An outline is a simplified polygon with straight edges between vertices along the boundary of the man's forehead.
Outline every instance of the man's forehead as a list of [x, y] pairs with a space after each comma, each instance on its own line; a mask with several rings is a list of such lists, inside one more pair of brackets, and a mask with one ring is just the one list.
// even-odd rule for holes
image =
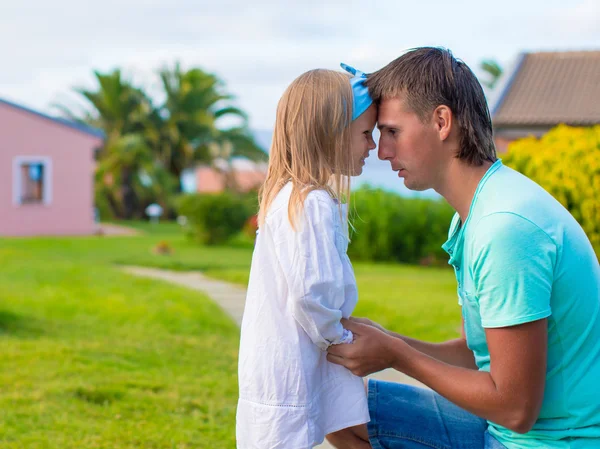
[[399, 97], [393, 97], [395, 98], [382, 99], [380, 103], [379, 103], [377, 120], [380, 127], [387, 127], [395, 121], [399, 116], [403, 115], [407, 111], [404, 107], [404, 99]]
[[405, 98], [402, 94], [402, 96], [397, 96], [386, 98], [382, 98], [379, 103], [379, 110], [390, 111], [396, 111], [405, 110]]

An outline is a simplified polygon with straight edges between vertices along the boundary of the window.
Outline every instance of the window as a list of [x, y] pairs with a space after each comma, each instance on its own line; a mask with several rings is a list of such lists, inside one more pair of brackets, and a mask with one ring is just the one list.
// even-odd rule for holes
[[18, 205], [33, 204], [50, 204], [51, 200], [51, 162], [50, 158], [18, 157], [13, 160], [13, 197], [14, 203]]

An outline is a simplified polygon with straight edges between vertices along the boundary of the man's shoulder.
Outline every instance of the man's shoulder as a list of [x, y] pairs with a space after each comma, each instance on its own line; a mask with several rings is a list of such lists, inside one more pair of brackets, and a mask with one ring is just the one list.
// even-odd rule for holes
[[529, 228], [533, 231], [538, 228], [550, 235], [554, 235], [554, 229], [562, 223], [574, 220], [568, 211], [548, 192], [532, 180], [511, 168], [503, 166], [488, 182], [480, 194], [473, 212], [473, 227], [477, 228], [484, 223], [488, 226], [493, 225], [495, 231], [506, 233], [517, 232], [516, 228], [521, 230]]
[[477, 207], [482, 215], [498, 212], [505, 212], [514, 213], [525, 216], [537, 207], [541, 207], [548, 208], [560, 205], [551, 195], [538, 184], [524, 175], [506, 166], [502, 166], [487, 182], [479, 194]]
[[539, 265], [540, 263], [553, 265], [559, 252], [559, 246], [551, 234], [545, 229], [527, 217], [512, 212], [500, 211], [483, 216], [470, 230], [466, 245], [469, 264], [473, 267], [491, 263], [499, 267], [503, 267], [502, 271], [517, 269], [523, 269], [524, 265]]

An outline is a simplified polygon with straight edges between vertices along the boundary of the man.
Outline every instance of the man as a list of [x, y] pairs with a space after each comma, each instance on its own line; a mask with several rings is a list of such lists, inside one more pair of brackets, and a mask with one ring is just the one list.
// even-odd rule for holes
[[327, 359], [363, 376], [391, 367], [421, 381], [434, 391], [370, 380], [367, 386], [371, 423], [331, 434], [327, 439], [338, 448], [572, 448], [600, 448], [600, 266], [589, 241], [578, 223], [560, 204], [534, 182], [505, 166], [496, 158], [490, 115], [481, 86], [469, 68], [445, 49], [421, 48], [408, 52], [368, 78], [367, 84], [374, 101], [379, 105], [378, 126], [381, 131], [379, 158], [388, 161], [408, 188], [415, 190], [436, 189], [456, 210], [447, 241], [443, 246], [455, 271], [463, 320], [462, 338], [438, 344], [427, 343], [390, 332], [364, 318], [342, 322], [355, 336], [354, 344], [331, 346]]

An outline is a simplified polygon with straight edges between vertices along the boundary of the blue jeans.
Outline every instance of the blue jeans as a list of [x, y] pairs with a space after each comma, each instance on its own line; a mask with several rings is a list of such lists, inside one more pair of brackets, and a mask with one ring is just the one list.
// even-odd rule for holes
[[427, 448], [442, 449], [505, 449], [505, 447], [487, 432], [488, 425], [486, 421], [460, 408], [433, 391], [401, 384], [369, 380], [368, 391], [368, 398], [371, 420], [368, 424], [369, 439], [373, 449], [423, 449]]

